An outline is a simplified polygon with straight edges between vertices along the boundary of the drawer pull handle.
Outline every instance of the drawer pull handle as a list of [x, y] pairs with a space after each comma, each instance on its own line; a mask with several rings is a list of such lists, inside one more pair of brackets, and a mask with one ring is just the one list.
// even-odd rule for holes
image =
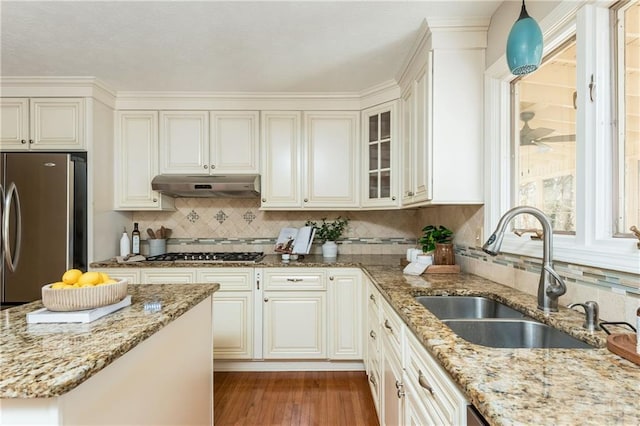
[[286, 280], [289, 282], [300, 282], [304, 280], [301, 278], [287, 278]]
[[384, 323], [385, 328], [387, 328], [393, 335], [394, 331], [390, 324], [388, 320], [385, 320]]
[[372, 330], [371, 329], [369, 334], [372, 339], [376, 340], [376, 333]]
[[370, 294], [369, 298], [375, 303], [376, 303], [376, 299], [374, 295], [372, 294]]
[[418, 381], [419, 385], [428, 391], [433, 396], [434, 394], [433, 389], [428, 383], [426, 378], [421, 371], [422, 370], [418, 370], [419, 375], [418, 377]]

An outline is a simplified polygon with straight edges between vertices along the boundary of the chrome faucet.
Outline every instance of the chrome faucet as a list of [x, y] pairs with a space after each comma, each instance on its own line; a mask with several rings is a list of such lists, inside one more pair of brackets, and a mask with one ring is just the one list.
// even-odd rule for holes
[[571, 309], [577, 306], [580, 306], [584, 308], [586, 317], [583, 326], [586, 329], [590, 331], [597, 331], [602, 329], [598, 326], [599, 316], [599, 307], [596, 301], [587, 301], [584, 303], [573, 303], [567, 306]]
[[530, 214], [538, 219], [542, 225], [543, 231], [543, 261], [537, 294], [538, 298], [538, 309], [542, 310], [546, 313], [558, 311], [558, 298], [566, 293], [566, 285], [562, 279], [553, 268], [552, 259], [552, 227], [549, 219], [543, 212], [536, 208], [528, 206], [519, 206], [511, 209], [502, 216], [494, 232], [482, 247], [485, 252], [495, 257], [499, 252], [503, 239], [507, 224], [516, 216], [520, 214]]

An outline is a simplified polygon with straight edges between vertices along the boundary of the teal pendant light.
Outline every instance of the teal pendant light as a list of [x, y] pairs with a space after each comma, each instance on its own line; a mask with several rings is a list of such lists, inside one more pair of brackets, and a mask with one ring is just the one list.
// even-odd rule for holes
[[527, 14], [524, 0], [522, 2], [521, 14], [518, 19], [514, 24], [509, 34], [507, 44], [506, 52], [508, 65], [513, 75], [522, 75], [530, 73], [534, 71], [540, 66], [543, 50], [543, 39], [541, 30], [537, 22]]

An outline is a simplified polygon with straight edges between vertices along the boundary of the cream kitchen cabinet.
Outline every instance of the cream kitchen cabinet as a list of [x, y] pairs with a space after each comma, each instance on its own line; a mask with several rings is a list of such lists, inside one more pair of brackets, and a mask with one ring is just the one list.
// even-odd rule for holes
[[304, 187], [303, 207], [307, 208], [322, 209], [352, 208], [359, 207], [359, 112], [305, 112], [304, 117]]
[[367, 341], [367, 349], [365, 363], [370, 388], [379, 419], [381, 419], [382, 415], [381, 362], [382, 355], [381, 336], [381, 326], [380, 295], [368, 278], [365, 278], [366, 284], [366, 299], [364, 303], [367, 307], [367, 326], [365, 329]]
[[363, 181], [362, 202], [362, 207], [398, 207], [400, 199], [398, 195], [399, 145], [397, 126], [397, 102], [390, 102], [367, 109], [362, 112], [362, 128], [363, 142], [362, 147], [363, 151], [361, 168]]
[[258, 135], [259, 113], [254, 111], [160, 111], [160, 174], [194, 174], [198, 175], [221, 174], [257, 174], [259, 170], [259, 139]]
[[327, 279], [328, 309], [328, 359], [334, 359], [359, 360], [363, 358], [363, 313], [363, 296], [362, 273], [356, 269], [331, 269], [326, 270]]
[[118, 111], [116, 115], [115, 132], [115, 159], [114, 205], [116, 210], [175, 210], [175, 203], [173, 198], [161, 194], [151, 189], [151, 181], [158, 172], [158, 111]]
[[382, 352], [381, 361], [382, 396], [382, 426], [398, 425], [404, 425], [405, 399], [405, 394], [403, 370], [403, 349], [402, 344], [404, 333], [404, 326], [401, 320], [387, 303], [381, 302], [381, 348]]
[[282, 269], [264, 269], [263, 316], [263, 359], [327, 359], [326, 330], [326, 287], [324, 271], [301, 268], [290, 268]]
[[301, 112], [293, 111], [264, 111], [261, 116], [261, 137], [262, 145], [261, 149], [262, 179], [261, 205], [262, 209], [297, 208], [302, 207], [302, 181], [301, 154], [302, 150], [301, 141]]
[[4, 151], [15, 150], [19, 151], [34, 150], [86, 150], [86, 110], [85, 99], [81, 98], [1, 98], [0, 103], [0, 115], [1, 119], [0, 134], [0, 149]]
[[214, 294], [213, 302], [214, 306], [213, 320], [214, 324], [214, 358], [219, 359], [254, 359], [254, 289], [255, 281], [253, 268], [199, 268], [197, 272], [197, 283], [220, 283], [220, 290]]
[[403, 155], [402, 204], [406, 206], [425, 202], [431, 199], [431, 153], [429, 149], [429, 132], [431, 128], [429, 110], [430, 104], [429, 100], [430, 90], [430, 65], [429, 63], [421, 69], [416, 80], [411, 83], [402, 96], [403, 126]]
[[116, 279], [127, 279], [129, 284], [140, 284], [141, 274], [141, 268], [106, 268], [104, 269], [91, 269], [94, 271], [107, 273], [111, 278]]
[[[266, 209], [306, 209], [329, 210], [346, 209], [359, 207], [359, 113], [350, 111], [309, 111], [301, 114], [297, 112], [264, 112], [262, 125], [263, 147], [262, 182], [263, 192], [261, 208]], [[300, 143], [300, 118], [303, 122], [302, 138]]]

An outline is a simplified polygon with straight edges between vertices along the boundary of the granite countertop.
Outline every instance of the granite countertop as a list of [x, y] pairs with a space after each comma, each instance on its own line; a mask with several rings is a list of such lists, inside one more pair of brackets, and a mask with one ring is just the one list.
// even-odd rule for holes
[[0, 398], [45, 398], [59, 396], [73, 389], [104, 368], [219, 289], [219, 284], [195, 284], [187, 286], [176, 284], [134, 285], [128, 287], [128, 293], [133, 297], [131, 305], [90, 323], [48, 324], [26, 324], [26, 314], [43, 307], [40, 301], [0, 311]]
[[[370, 255], [339, 255], [336, 261], [326, 261], [320, 256], [307, 256], [304, 260], [282, 263], [279, 256], [268, 255], [260, 262], [253, 264], [205, 264], [162, 262], [140, 262], [136, 265], [107, 262], [95, 262], [91, 267], [216, 267], [225, 266], [250, 267], [358, 267], [363, 269], [386, 299], [424, 346], [440, 363], [471, 402], [492, 425], [537, 424], [640, 424], [640, 405], [637, 400], [640, 380], [640, 367], [608, 351], [605, 332], [589, 332], [582, 328], [585, 314], [562, 307], [558, 313], [547, 315], [537, 309], [536, 297], [480, 277], [468, 274], [426, 274], [418, 277], [403, 275], [398, 256]], [[487, 296], [511, 306], [537, 320], [562, 330], [593, 345], [597, 349], [499, 349], [472, 344], [459, 337], [425, 308], [414, 300], [415, 295], [444, 295], [445, 294]]]

